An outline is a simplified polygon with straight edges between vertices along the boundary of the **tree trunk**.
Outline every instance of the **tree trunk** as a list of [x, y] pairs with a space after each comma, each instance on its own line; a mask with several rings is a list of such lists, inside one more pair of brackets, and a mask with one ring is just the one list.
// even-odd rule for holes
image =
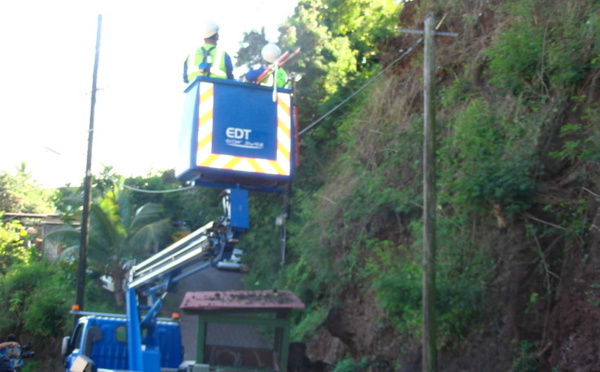
[[124, 305], [123, 279], [123, 270], [121, 269], [116, 269], [118, 270], [114, 270], [112, 276], [114, 284], [114, 293], [116, 304], [121, 309]]

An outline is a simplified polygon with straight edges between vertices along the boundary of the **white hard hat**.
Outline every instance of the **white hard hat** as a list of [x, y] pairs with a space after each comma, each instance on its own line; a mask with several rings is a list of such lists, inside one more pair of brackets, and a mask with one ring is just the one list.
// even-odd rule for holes
[[273, 43], [269, 43], [262, 48], [261, 54], [262, 56], [267, 62], [272, 63], [276, 60], [281, 56], [281, 51], [279, 47], [275, 44]]
[[201, 30], [201, 34], [204, 39], [209, 38], [214, 35], [219, 31], [220, 26], [213, 21], [207, 21], [203, 26]]

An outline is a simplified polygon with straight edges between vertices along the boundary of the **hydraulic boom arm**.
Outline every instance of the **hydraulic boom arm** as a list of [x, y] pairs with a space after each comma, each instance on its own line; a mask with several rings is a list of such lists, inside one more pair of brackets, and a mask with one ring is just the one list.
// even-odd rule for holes
[[[224, 216], [218, 221], [211, 222], [178, 241], [146, 260], [134, 266], [129, 273], [126, 298], [127, 305], [129, 369], [133, 371], [154, 372], [160, 372], [160, 351], [157, 337], [152, 337], [152, 344], [142, 345], [141, 328], [145, 328], [149, 335], [153, 335], [156, 328], [157, 316], [167, 293], [175, 283], [184, 278], [217, 263], [222, 258], [224, 253], [232, 251], [240, 235], [248, 229], [248, 191], [244, 189], [227, 189], [223, 195]], [[151, 306], [140, 306], [138, 296], [143, 294], [151, 298]], [[142, 311], [146, 312], [142, 320]]]

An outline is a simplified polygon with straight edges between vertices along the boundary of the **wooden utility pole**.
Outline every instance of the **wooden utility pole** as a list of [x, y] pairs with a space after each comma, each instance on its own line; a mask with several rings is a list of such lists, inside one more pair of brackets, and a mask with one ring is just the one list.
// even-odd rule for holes
[[89, 240], [89, 233], [91, 201], [91, 177], [92, 151], [94, 128], [94, 119], [97, 85], [97, 77], [99, 58], [102, 17], [99, 13], [97, 24], [97, 34], [93, 75], [91, 98], [91, 105], [88, 138], [88, 144], [86, 170], [84, 181], [84, 196], [81, 229], [79, 254], [77, 275], [76, 296], [76, 303], [82, 311], [84, 307], [85, 281], [87, 266], [87, 251]]
[[422, 372], [437, 372], [436, 326], [435, 301], [435, 291], [436, 287], [435, 276], [436, 254], [436, 213], [435, 142], [435, 121], [434, 96], [435, 58], [434, 23], [434, 15], [430, 13], [425, 17], [424, 38], [424, 137], [423, 160], [423, 192], [424, 198], [423, 221], [423, 275], [422, 280], [423, 284], [422, 295], [422, 339], [423, 349], [422, 353], [423, 361]]
[[424, 138], [423, 161], [423, 193], [424, 197], [423, 220], [422, 299], [422, 372], [437, 372], [436, 324], [437, 320], [435, 309], [436, 277], [435, 273], [436, 269], [436, 199], [435, 156], [436, 151], [435, 140], [435, 109], [434, 96], [435, 88], [434, 84], [436, 67], [435, 60], [435, 36], [458, 36], [458, 33], [439, 32], [435, 31], [433, 14], [428, 12], [424, 24], [424, 31], [418, 30], [398, 29], [402, 33], [424, 34]]

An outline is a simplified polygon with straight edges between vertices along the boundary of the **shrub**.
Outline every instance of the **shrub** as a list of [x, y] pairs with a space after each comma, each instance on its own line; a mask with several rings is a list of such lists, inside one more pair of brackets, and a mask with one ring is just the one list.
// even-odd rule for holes
[[11, 322], [5, 322], [0, 325], [3, 329], [24, 329], [36, 335], [45, 336], [56, 336], [63, 332], [68, 320], [68, 299], [73, 298], [73, 286], [66, 281], [67, 275], [61, 271], [61, 267], [52, 265], [45, 261], [39, 261], [28, 264], [13, 265], [6, 276], [2, 278], [1, 286], [2, 290], [1, 295], [4, 303], [8, 303]]
[[485, 52], [489, 59], [489, 67], [488, 74], [492, 83], [499, 88], [509, 91], [516, 95], [526, 92], [547, 94], [551, 91], [559, 92], [571, 89], [583, 79], [588, 71], [598, 67], [598, 45], [596, 41], [600, 30], [600, 23], [596, 5], [587, 5], [583, 2], [575, 2], [551, 4], [537, 0], [507, 2], [501, 9], [506, 17], [511, 20], [498, 36], [497, 41]]
[[[600, 106], [595, 103], [585, 107], [579, 121], [574, 123], [567, 123], [561, 127], [559, 136], [563, 141], [562, 149], [550, 153], [550, 156], [562, 160], [567, 160], [572, 163], [583, 162], [591, 162], [600, 160], [600, 154], [597, 149], [600, 142], [600, 130], [598, 130], [597, 123], [600, 122]], [[574, 104], [574, 111], [586, 102], [587, 96], [572, 97]]]
[[445, 140], [440, 151], [442, 167], [440, 174], [440, 202], [453, 202], [456, 207], [462, 207], [468, 210], [483, 206], [490, 202], [504, 205], [508, 213], [518, 212], [528, 207], [535, 185], [530, 173], [533, 160], [531, 156], [532, 149], [518, 141], [518, 132], [523, 130], [517, 124], [505, 123], [506, 119], [496, 114], [495, 109], [484, 99], [474, 99], [461, 111], [457, 114], [452, 127], [453, 134]]
[[498, 40], [485, 52], [489, 59], [489, 69], [488, 73], [492, 84], [502, 89], [507, 90], [516, 95], [520, 94], [535, 78], [542, 56], [544, 36], [544, 30], [542, 26], [534, 21], [534, 0], [507, 3], [505, 9], [506, 13], [511, 14], [511, 22], [498, 37]]
[[35, 251], [32, 249], [27, 247], [25, 243], [29, 237], [26, 230], [19, 221], [13, 221], [2, 224], [0, 227], [0, 273], [4, 275], [7, 272], [11, 265], [21, 263], [27, 263], [34, 257]]
[[368, 363], [366, 359], [364, 359], [358, 362], [348, 358], [346, 358], [337, 362], [332, 371], [333, 372], [358, 372], [365, 371], [368, 367]]

